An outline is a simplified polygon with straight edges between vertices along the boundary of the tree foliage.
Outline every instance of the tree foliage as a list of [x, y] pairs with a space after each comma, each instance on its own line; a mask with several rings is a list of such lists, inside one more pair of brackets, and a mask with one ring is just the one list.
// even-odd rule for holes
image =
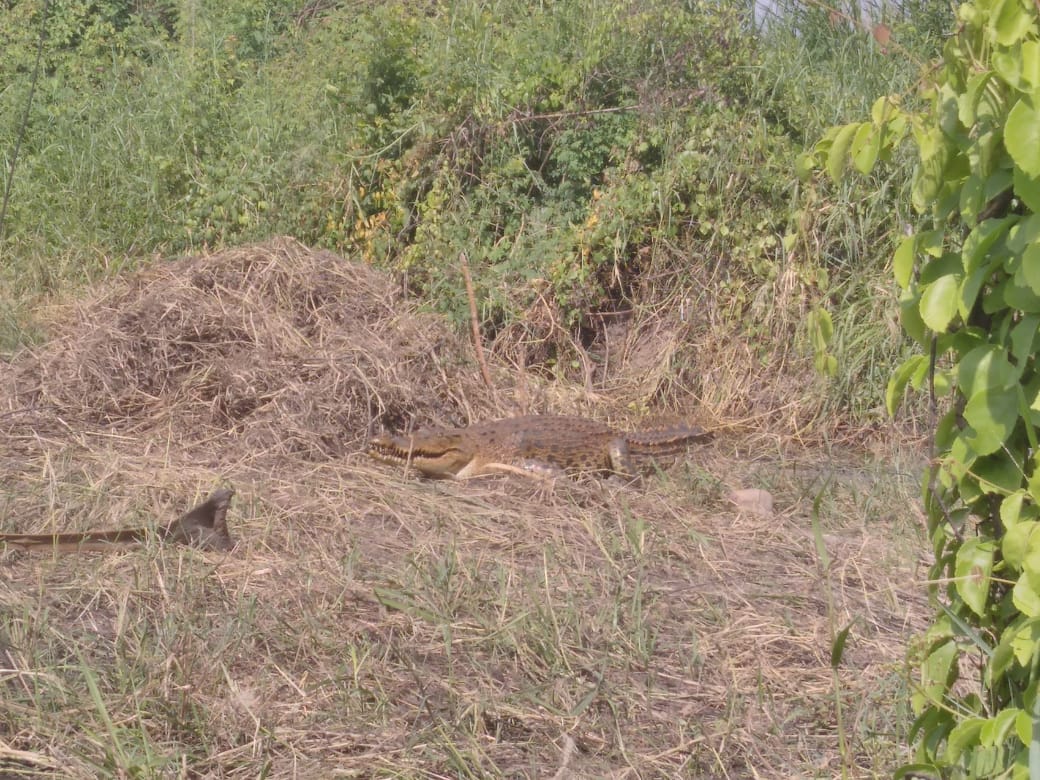
[[901, 769], [899, 776], [934, 774], [944, 777], [1030, 777], [1030, 766], [1040, 767], [1040, 700], [1040, 456], [1035, 429], [1040, 422], [1040, 179], [1040, 34], [1037, 5], [1016, 0], [971, 0], [958, 8], [959, 29], [946, 45], [929, 90], [929, 108], [919, 113], [906, 112], [897, 98], [879, 98], [869, 121], [833, 128], [804, 160], [806, 172], [816, 165], [839, 179], [849, 164], [868, 172], [909, 135], [919, 154], [911, 201], [921, 217], [917, 230], [901, 240], [892, 259], [903, 328], [926, 352], [908, 359], [891, 377], [886, 402], [893, 411], [909, 386], [946, 398], [934, 431], [934, 461], [925, 485], [925, 503], [934, 555], [930, 588], [938, 606], [935, 620], [914, 651], [921, 675], [913, 697], [918, 764]]

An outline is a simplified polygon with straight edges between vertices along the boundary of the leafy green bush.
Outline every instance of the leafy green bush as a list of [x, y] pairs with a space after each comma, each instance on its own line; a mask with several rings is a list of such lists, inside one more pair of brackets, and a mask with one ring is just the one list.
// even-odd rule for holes
[[903, 328], [928, 354], [911, 357], [892, 375], [886, 399], [893, 410], [909, 385], [951, 398], [934, 432], [935, 459], [924, 492], [934, 556], [930, 586], [940, 611], [916, 650], [921, 676], [913, 701], [919, 763], [902, 769], [896, 776], [987, 777], [1032, 777], [1040, 759], [1040, 699], [1037, 695], [1040, 642], [1040, 458], [1036, 428], [1040, 421], [1040, 373], [1037, 369], [1040, 323], [1040, 113], [1034, 101], [1040, 90], [1040, 18], [1036, 6], [1011, 0], [974, 0], [959, 7], [960, 29], [946, 46], [926, 112], [906, 113], [895, 100], [882, 98], [875, 105], [871, 121], [835, 128], [815, 147], [815, 160], [838, 178], [849, 160], [863, 172], [891, 153], [905, 135], [911, 133], [920, 159], [911, 199], [922, 217], [918, 230], [902, 240], [893, 258]]

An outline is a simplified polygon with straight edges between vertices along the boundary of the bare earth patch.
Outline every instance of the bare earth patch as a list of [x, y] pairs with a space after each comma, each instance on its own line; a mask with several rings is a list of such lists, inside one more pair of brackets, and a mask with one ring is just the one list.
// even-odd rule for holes
[[[0, 369], [0, 531], [31, 533], [126, 527], [168, 521], [222, 483], [236, 487], [229, 525], [240, 544], [230, 555], [154, 545], [125, 553], [63, 556], [0, 554], [0, 770], [45, 776], [320, 777], [805, 777], [884, 776], [905, 757], [906, 642], [928, 617], [917, 567], [916, 465], [901, 467], [895, 453], [763, 453], [764, 439], [723, 435], [636, 489], [607, 481], [544, 483], [513, 477], [436, 483], [369, 462], [360, 452], [371, 432], [431, 423], [460, 424], [504, 414], [481, 383], [468, 346], [434, 315], [417, 313], [389, 278], [370, 268], [280, 238], [266, 244], [164, 263], [111, 284], [55, 314], [52, 340]], [[529, 399], [524, 411], [579, 412], [624, 423], [629, 399], [555, 387], [494, 365], [502, 394]], [[773, 517], [738, 510], [726, 496], [740, 488], [766, 489], [774, 497]], [[851, 622], [850, 637], [836, 670], [831, 667], [831, 639]]]

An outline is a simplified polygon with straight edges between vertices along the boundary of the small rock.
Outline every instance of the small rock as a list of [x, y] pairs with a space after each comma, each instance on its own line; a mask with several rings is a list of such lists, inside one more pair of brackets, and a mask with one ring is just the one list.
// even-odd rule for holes
[[738, 511], [745, 512], [765, 518], [773, 518], [773, 496], [768, 491], [761, 489], [740, 489], [730, 492], [727, 497], [736, 507]]

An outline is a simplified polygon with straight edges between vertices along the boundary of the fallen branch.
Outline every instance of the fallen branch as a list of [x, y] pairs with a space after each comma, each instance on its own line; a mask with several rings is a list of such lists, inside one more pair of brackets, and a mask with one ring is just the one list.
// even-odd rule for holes
[[153, 534], [161, 541], [177, 544], [184, 544], [208, 550], [229, 550], [235, 545], [228, 531], [226, 516], [234, 490], [226, 488], [215, 491], [207, 500], [168, 525], [155, 530], [147, 528], [139, 528], [108, 531], [92, 531], [76, 533], [42, 534], [27, 535], [19, 534], [0, 534], [0, 544], [25, 550], [39, 550], [64, 553], [91, 551], [111, 551], [114, 546], [129, 547], [141, 545]]

